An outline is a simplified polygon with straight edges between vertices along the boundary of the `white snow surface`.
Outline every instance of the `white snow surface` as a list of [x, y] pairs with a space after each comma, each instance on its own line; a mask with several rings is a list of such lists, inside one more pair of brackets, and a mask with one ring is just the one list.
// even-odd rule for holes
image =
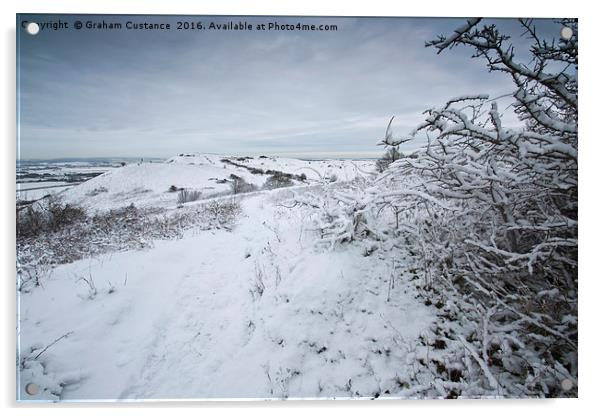
[[[232, 230], [188, 230], [182, 239], [157, 241], [148, 249], [106, 254], [55, 267], [39, 288], [19, 295], [19, 361], [25, 363], [19, 375], [19, 400], [84, 400], [373, 397], [388, 391], [398, 391], [415, 359], [407, 346], [416, 345], [420, 334], [434, 322], [433, 312], [417, 299], [412, 285], [399, 279], [387, 303], [387, 287], [392, 272], [386, 262], [363, 255], [361, 245], [351, 245], [331, 251], [320, 250], [311, 244], [316, 238], [307, 229], [307, 207], [283, 207], [282, 198], [289, 190], [255, 192], [241, 199], [243, 212]], [[66, 197], [82, 201], [88, 192], [102, 186], [108, 189], [86, 202], [98, 209], [108, 209], [121, 203], [174, 204], [173, 194], [164, 194], [170, 184], [200, 188], [214, 177], [226, 177], [234, 167], [224, 168], [220, 156], [198, 156], [118, 168], [67, 191]], [[358, 171], [353, 163], [337, 161], [314, 162], [255, 158], [251, 161], [294, 173], [308, 165], [327, 175], [330, 168], [349, 176]], [[121, 193], [131, 193], [132, 189], [151, 189], [125, 201], [115, 197]], [[25, 394], [25, 386], [32, 381], [42, 387], [37, 396]], [[93, 280], [97, 292], [93, 297], [84, 279]], [[307, 177], [317, 179], [317, 172], [307, 170]]]

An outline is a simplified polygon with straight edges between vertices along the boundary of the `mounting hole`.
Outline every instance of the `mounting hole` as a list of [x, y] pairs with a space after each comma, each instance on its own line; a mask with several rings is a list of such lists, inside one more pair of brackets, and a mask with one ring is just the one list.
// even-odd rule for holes
[[569, 27], [563, 27], [561, 30], [560, 35], [562, 39], [567, 40], [567, 41], [571, 39], [573, 35], [573, 30]]
[[28, 383], [25, 387], [25, 391], [30, 395], [35, 395], [39, 393], [39, 387], [37, 384], [33, 383]]
[[35, 35], [39, 33], [40, 28], [38, 24], [34, 22], [29, 22], [28, 24], [27, 22], [26, 29], [27, 33], [31, 35]]
[[561, 386], [563, 390], [567, 391], [572, 389], [573, 387], [573, 382], [569, 379], [565, 379], [561, 382]]

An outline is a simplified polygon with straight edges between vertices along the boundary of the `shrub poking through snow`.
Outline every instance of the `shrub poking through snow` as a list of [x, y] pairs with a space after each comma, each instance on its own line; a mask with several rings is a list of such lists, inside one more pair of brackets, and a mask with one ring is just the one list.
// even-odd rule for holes
[[185, 189], [180, 189], [177, 200], [178, 204], [184, 204], [184, 203], [196, 201], [200, 199], [202, 195], [201, 191]]
[[17, 287], [20, 292], [26, 293], [37, 287], [42, 286], [44, 280], [50, 276], [52, 270], [50, 265], [41, 263], [34, 263], [26, 267], [19, 267], [17, 270]]
[[233, 194], [247, 193], [255, 191], [259, 188], [256, 185], [248, 183], [242, 178], [232, 174], [231, 177], [232, 180], [230, 185]]
[[291, 178], [293, 176], [282, 172], [277, 172], [270, 176], [266, 181], [263, 188], [268, 190], [285, 187], [291, 186], [294, 184]]
[[264, 170], [258, 168], [250, 167], [248, 169], [250, 173], [257, 175], [263, 175], [265, 173]]
[[86, 277], [87, 276], [83, 276], [78, 280], [83, 282], [86, 286], [88, 293], [88, 298], [91, 300], [95, 298], [98, 293], [95, 283], [91, 274], [90, 274]]
[[255, 261], [255, 275], [253, 280], [251, 283], [251, 287], [249, 291], [254, 301], [258, 301], [262, 297], [264, 293], [266, 288], [264, 280], [264, 276], [265, 272], [259, 263]]
[[86, 196], [91, 197], [93, 197], [102, 193], [107, 193], [108, 191], [108, 189], [106, 187], [102, 186], [95, 188], [91, 191], [87, 193], [86, 192]]
[[173, 193], [180, 191], [183, 188], [180, 188], [174, 185], [172, 185], [168, 188], [168, 192]]

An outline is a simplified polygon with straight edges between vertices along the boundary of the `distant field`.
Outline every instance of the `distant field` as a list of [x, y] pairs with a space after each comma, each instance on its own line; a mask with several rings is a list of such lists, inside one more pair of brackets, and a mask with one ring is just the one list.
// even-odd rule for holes
[[59, 194], [68, 189], [81, 183], [85, 182], [110, 170], [120, 166], [122, 162], [127, 163], [132, 161], [124, 161], [116, 159], [93, 159], [95, 160], [77, 161], [18, 161], [16, 175], [16, 195], [18, 199], [28, 201], [39, 199], [49, 194]]
[[43, 181], [39, 182], [33, 182], [17, 183], [16, 196], [22, 200], [33, 200], [41, 198], [51, 193], [59, 193], [77, 184], [58, 181], [59, 182], [49, 181]]

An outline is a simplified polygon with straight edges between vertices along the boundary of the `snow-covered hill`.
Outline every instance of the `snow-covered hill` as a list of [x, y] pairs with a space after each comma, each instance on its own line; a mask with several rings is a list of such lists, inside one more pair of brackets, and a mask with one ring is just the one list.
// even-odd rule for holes
[[[365, 176], [374, 171], [374, 161], [328, 160], [320, 160], [312, 161], [286, 158], [264, 157], [232, 157], [209, 154], [180, 154], [161, 163], [141, 162], [114, 169], [62, 193], [66, 201], [79, 204], [94, 210], [105, 210], [125, 206], [132, 203], [142, 207], [155, 206], [166, 207], [175, 206], [178, 194], [170, 191], [170, 187], [181, 188], [202, 192], [201, 199], [230, 194], [231, 174], [239, 177], [261, 189], [272, 173], [277, 171], [292, 175], [294, 184], [301, 185], [311, 184], [322, 180], [349, 181], [358, 176]], [[305, 179], [300, 181], [302, 174]]]

